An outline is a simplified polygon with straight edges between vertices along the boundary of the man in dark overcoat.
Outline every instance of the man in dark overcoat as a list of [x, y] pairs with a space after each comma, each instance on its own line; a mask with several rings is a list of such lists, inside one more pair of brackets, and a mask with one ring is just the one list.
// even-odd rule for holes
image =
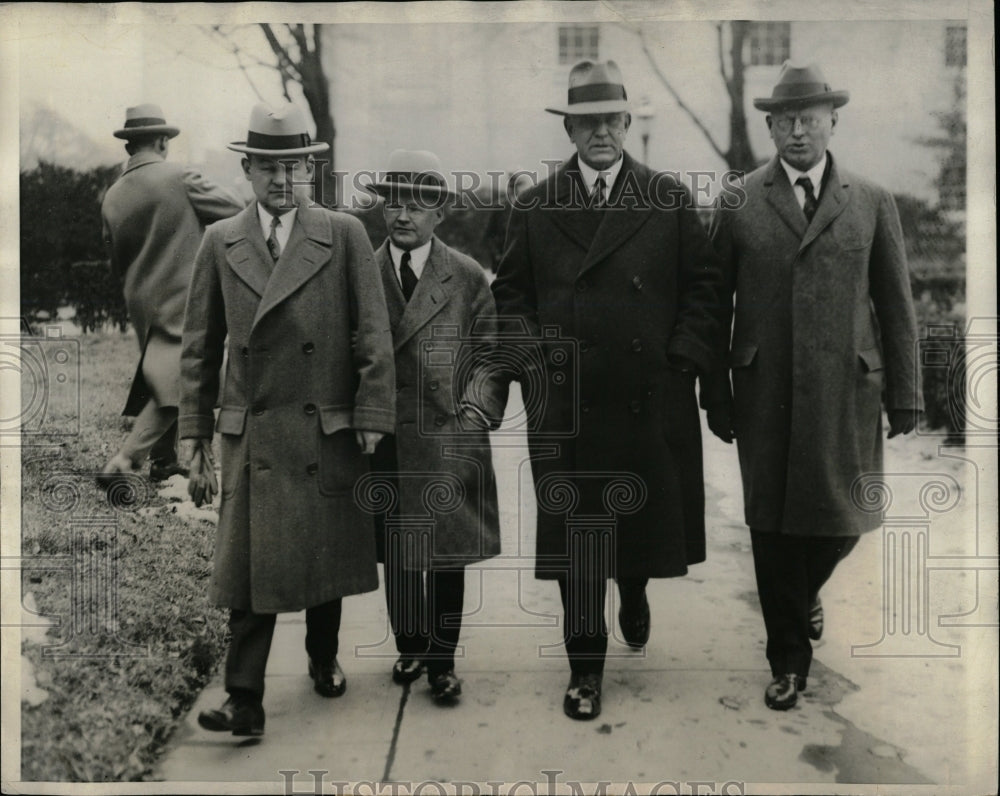
[[745, 520], [750, 529], [758, 589], [767, 635], [767, 654], [773, 678], [764, 695], [769, 708], [780, 710], [791, 708], [806, 685], [812, 656], [811, 640], [820, 638], [824, 620], [818, 591], [862, 534], [881, 525], [881, 516], [865, 510], [855, 491], [858, 476], [882, 471], [882, 405], [887, 408], [891, 437], [913, 430], [921, 406], [916, 359], [916, 324], [900, 223], [892, 195], [863, 177], [843, 170], [827, 148], [849, 93], [831, 90], [817, 65], [799, 67], [785, 62], [771, 97], [754, 99], [755, 108], [767, 112], [766, 121], [777, 150], [775, 158], [721, 195], [710, 231], [727, 273], [727, 316], [733, 320], [731, 338], [727, 334], [728, 366], [704, 394], [711, 430], [726, 442], [737, 439], [745, 505]]
[[[342, 597], [373, 590], [378, 586], [372, 517], [354, 499], [355, 484], [369, 471], [368, 454], [395, 425], [392, 344], [380, 277], [367, 236], [359, 220], [312, 205], [298, 191], [311, 180], [315, 165], [311, 154], [324, 151], [328, 145], [310, 143], [305, 114], [290, 102], [276, 108], [258, 104], [251, 114], [247, 140], [229, 145], [246, 156], [241, 163], [257, 200], [239, 215], [209, 228], [195, 263], [183, 337], [180, 435], [194, 441], [189, 486], [196, 503], [212, 496], [211, 440], [215, 429], [221, 436], [221, 500], [211, 587], [211, 599], [230, 610], [231, 640], [225, 666], [226, 704], [202, 713], [198, 720], [203, 728], [243, 735], [262, 734], [264, 673], [277, 613], [306, 609], [306, 649], [315, 690], [326, 698], [342, 695], [347, 683], [336, 656]], [[213, 416], [226, 337], [229, 351], [218, 419]]]
[[140, 356], [123, 414], [137, 417], [131, 431], [118, 452], [106, 464], [99, 481], [107, 486], [117, 474], [130, 472], [151, 458], [150, 479], [161, 480], [182, 470], [177, 463], [177, 415], [180, 354], [185, 305], [192, 266], [206, 225], [239, 212], [245, 204], [189, 167], [166, 162], [170, 140], [179, 134], [179, 128], [167, 123], [158, 105], [144, 104], [126, 109], [125, 125], [113, 134], [124, 141], [130, 157], [123, 171], [105, 195], [101, 209], [104, 240], [108, 248], [113, 272], [122, 282], [126, 309], [136, 333]]
[[498, 382], [489, 374], [489, 355], [495, 340], [495, 305], [484, 270], [476, 261], [445, 244], [433, 233], [455, 196], [450, 190], [437, 156], [430, 152], [398, 150], [392, 153], [382, 180], [365, 187], [383, 199], [383, 212], [389, 237], [376, 252], [393, 334], [397, 383], [397, 418], [395, 435], [384, 438], [373, 455], [372, 466], [384, 476], [398, 500], [388, 512], [377, 514], [378, 549], [384, 565], [387, 606], [399, 656], [391, 671], [395, 683], [414, 682], [425, 665], [433, 697], [439, 703], [455, 702], [462, 690], [454, 670], [464, 602], [465, 566], [499, 554], [500, 540], [496, 486], [488, 430], [500, 426], [507, 397], [507, 381]]
[[614, 62], [583, 62], [572, 68], [567, 105], [546, 109], [563, 116], [564, 126], [577, 151], [557, 172], [518, 198], [509, 225], [505, 251], [493, 289], [501, 322], [500, 349], [510, 348], [504, 361], [517, 361], [517, 334], [525, 336], [524, 351], [538, 350], [541, 367], [526, 353], [518, 375], [528, 408], [528, 435], [538, 508], [536, 577], [558, 580], [565, 613], [564, 634], [572, 676], [563, 701], [565, 714], [580, 720], [598, 716], [608, 633], [603, 618], [607, 577], [616, 578], [621, 602], [618, 620], [626, 643], [640, 649], [649, 637], [650, 615], [645, 589], [648, 577], [677, 577], [705, 558], [704, 495], [699, 415], [694, 386], [696, 374], [712, 368], [719, 332], [717, 305], [721, 273], [707, 235], [697, 217], [688, 191], [675, 179], [636, 162], [622, 147], [631, 121], [621, 73]]

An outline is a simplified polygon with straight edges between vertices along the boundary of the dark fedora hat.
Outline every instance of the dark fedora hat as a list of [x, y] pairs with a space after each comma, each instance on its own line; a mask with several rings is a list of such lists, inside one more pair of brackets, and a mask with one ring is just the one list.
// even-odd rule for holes
[[167, 124], [160, 106], [152, 103], [148, 103], [126, 108], [126, 119], [123, 127], [112, 134], [116, 137], [128, 140], [139, 136], [158, 135], [165, 135], [172, 139], [180, 133], [179, 128]]
[[456, 196], [449, 186], [443, 171], [441, 162], [437, 155], [427, 150], [407, 150], [397, 149], [389, 155], [388, 168], [380, 174], [381, 179], [363, 186], [367, 191], [387, 199], [403, 199], [416, 196], [425, 201], [442, 203]]
[[788, 107], [795, 107], [824, 102], [832, 103], [835, 108], [846, 104], [849, 99], [849, 91], [833, 91], [827, 83], [818, 65], [814, 63], [799, 67], [786, 60], [782, 65], [778, 80], [770, 98], [755, 98], [752, 105], [759, 110], [770, 111]]
[[580, 115], [614, 113], [631, 110], [620, 70], [615, 61], [609, 60], [605, 62], [583, 61], [575, 65], [569, 73], [569, 84], [566, 104], [545, 108], [547, 112], [562, 115]]
[[259, 103], [251, 110], [247, 140], [229, 143], [228, 148], [234, 151], [267, 156], [288, 156], [318, 153], [328, 149], [329, 145], [322, 142], [313, 143], [307, 128], [307, 121], [304, 113], [297, 105], [287, 102], [274, 108], [264, 103]]

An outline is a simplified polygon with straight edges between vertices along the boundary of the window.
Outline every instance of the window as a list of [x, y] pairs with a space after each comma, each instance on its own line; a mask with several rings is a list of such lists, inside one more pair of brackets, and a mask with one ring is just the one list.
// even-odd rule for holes
[[780, 65], [790, 57], [790, 22], [760, 22], [750, 24], [750, 66], [769, 66]]
[[599, 56], [599, 26], [587, 26], [574, 25], [559, 27], [559, 64], [574, 64], [582, 60], [597, 60]]
[[945, 41], [945, 66], [965, 67], [967, 62], [967, 54], [966, 50], [967, 32], [966, 26], [961, 25], [959, 26], [947, 26], [945, 32], [946, 36]]

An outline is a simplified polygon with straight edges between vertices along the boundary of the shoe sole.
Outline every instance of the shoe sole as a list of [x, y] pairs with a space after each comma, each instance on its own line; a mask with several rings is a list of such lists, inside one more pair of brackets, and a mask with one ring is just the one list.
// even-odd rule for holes
[[235, 736], [243, 737], [250, 736], [254, 737], [263, 735], [264, 731], [263, 727], [242, 727], [232, 728], [228, 724], [214, 720], [211, 716], [199, 715], [198, 720], [199, 726], [206, 730], [216, 732], [230, 732]]
[[768, 708], [777, 711], [782, 711], [789, 710], [797, 704], [797, 698], [786, 702], [779, 702], [765, 697], [765, 703]]
[[314, 691], [325, 698], [336, 698], [342, 696], [346, 691], [346, 681], [342, 686], [331, 691], [327, 691], [314, 683]]

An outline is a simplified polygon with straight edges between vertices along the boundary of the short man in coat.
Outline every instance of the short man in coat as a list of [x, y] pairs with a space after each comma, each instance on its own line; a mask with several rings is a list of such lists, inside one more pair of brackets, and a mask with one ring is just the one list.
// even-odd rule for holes
[[[397, 378], [397, 418], [395, 434], [382, 440], [372, 459], [373, 469], [383, 474], [397, 497], [396, 505], [377, 519], [379, 557], [384, 563], [388, 612], [399, 655], [391, 674], [396, 683], [414, 682], [425, 665], [434, 700], [451, 703], [462, 693], [453, 662], [461, 628], [465, 583], [465, 566], [499, 554], [500, 540], [496, 487], [488, 430], [500, 426], [507, 397], [507, 382], [493, 379], [488, 367], [495, 334], [495, 305], [484, 270], [476, 261], [443, 243], [433, 232], [444, 217], [446, 204], [454, 200], [436, 155], [430, 152], [397, 150], [391, 154], [383, 180], [366, 187], [384, 199], [383, 212], [389, 237], [376, 252], [392, 328]], [[444, 501], [430, 499], [433, 494], [452, 496]]]
[[649, 637], [650, 615], [645, 589], [648, 577], [677, 577], [705, 558], [704, 495], [699, 415], [694, 386], [696, 374], [712, 369], [719, 329], [717, 305], [722, 273], [687, 190], [669, 174], [653, 172], [622, 150], [631, 119], [620, 72], [614, 62], [585, 62], [572, 67], [567, 105], [547, 110], [564, 115], [564, 127], [578, 151], [555, 174], [519, 196], [510, 220], [505, 251], [493, 289], [501, 322], [500, 349], [508, 334], [528, 336], [547, 363], [544, 368], [525, 367], [518, 375], [527, 402], [540, 409], [529, 421], [528, 435], [538, 508], [536, 577], [558, 580], [565, 612], [564, 633], [571, 674], [563, 709], [571, 718], [590, 719], [598, 716], [608, 633], [603, 616], [607, 577], [616, 578], [621, 604], [618, 619], [626, 643], [640, 649]]
[[137, 416], [132, 429], [121, 448], [106, 465], [99, 482], [108, 485], [116, 474], [130, 472], [151, 457], [150, 478], [158, 481], [180, 471], [176, 447], [181, 338], [187, 292], [194, 260], [206, 225], [239, 212], [245, 205], [229, 192], [217, 186], [190, 168], [166, 162], [169, 140], [179, 134], [179, 128], [167, 124], [158, 105], [146, 104], [127, 109], [125, 125], [113, 134], [124, 141], [130, 157], [121, 175], [105, 196], [101, 208], [104, 239], [109, 249], [112, 270], [123, 283], [125, 304], [138, 341], [140, 357], [123, 415]]
[[881, 525], [881, 519], [855, 503], [852, 486], [860, 475], [882, 471], [881, 411], [885, 402], [892, 436], [913, 430], [920, 407], [915, 351], [916, 327], [900, 223], [892, 196], [865, 178], [843, 170], [826, 147], [838, 121], [837, 109], [848, 101], [847, 91], [831, 91], [817, 66], [797, 67], [785, 62], [771, 98], [755, 99], [755, 107], [768, 113], [766, 121], [777, 150], [775, 158], [721, 195], [710, 232], [727, 270], [727, 315], [733, 319], [731, 338], [725, 339], [730, 364], [703, 397], [713, 432], [726, 441], [737, 440], [745, 504], [773, 679], [764, 696], [769, 707], [780, 710], [792, 707], [806, 684], [812, 656], [810, 640], [821, 637], [823, 621], [819, 590], [861, 534]]
[[[231, 640], [225, 667], [226, 703], [219, 709], [202, 712], [198, 720], [205, 729], [255, 735], [263, 733], [264, 673], [277, 612], [306, 610], [306, 647], [315, 690], [326, 698], [342, 695], [347, 684], [336, 658], [342, 597], [378, 588], [372, 517], [355, 501], [355, 483], [369, 471], [368, 455], [395, 424], [392, 343], [381, 283], [369, 240], [359, 220], [311, 204], [295, 190], [309, 182], [315, 167], [312, 154], [328, 147], [310, 142], [304, 113], [290, 103], [274, 108], [258, 104], [251, 113], [248, 138], [229, 147], [246, 155], [241, 164], [258, 200], [240, 214], [209, 228], [195, 263], [183, 339], [180, 435], [194, 441], [189, 488], [196, 503], [211, 499], [214, 485], [211, 457], [213, 429], [221, 434], [222, 493], [210, 597], [230, 611]], [[218, 420], [213, 419], [226, 336], [229, 352]]]

